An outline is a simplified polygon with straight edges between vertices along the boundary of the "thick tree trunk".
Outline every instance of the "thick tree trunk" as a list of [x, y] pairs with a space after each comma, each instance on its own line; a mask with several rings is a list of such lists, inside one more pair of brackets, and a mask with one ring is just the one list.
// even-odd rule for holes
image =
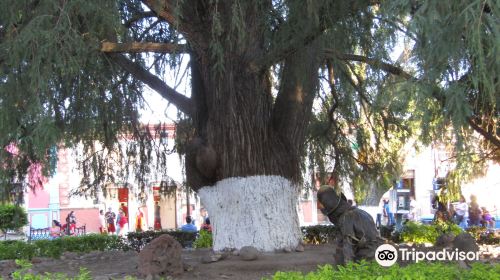
[[[273, 101], [267, 73], [249, 71], [248, 62], [242, 59], [228, 58], [225, 67], [224, 75], [214, 74], [211, 70], [211, 64], [203, 61], [193, 63], [193, 98], [196, 102], [196, 114], [193, 119], [196, 127], [196, 138], [188, 150], [186, 159], [188, 182], [194, 190], [210, 185], [225, 178], [267, 175], [275, 175], [294, 180], [300, 176], [299, 161], [300, 155], [291, 145], [290, 137], [282, 137], [274, 127], [272, 119]], [[209, 161], [215, 166], [199, 166]], [[216, 159], [212, 160], [212, 149]]]
[[385, 189], [379, 187], [374, 183], [370, 183], [366, 198], [365, 198], [361, 204], [363, 205], [372, 206], [379, 206], [379, 203], [383, 195], [387, 190], [383, 190]]
[[286, 248], [293, 249], [299, 244], [301, 237], [296, 207], [298, 195], [298, 188], [294, 183], [280, 176], [252, 176], [244, 178], [230, 178], [220, 181], [214, 186], [208, 186], [199, 190], [201, 201], [208, 211], [212, 223], [214, 240], [213, 248], [217, 251], [226, 248], [240, 249], [244, 246], [252, 246], [263, 251], [270, 251]]
[[[245, 64], [241, 63], [237, 66], [226, 65], [227, 75], [219, 81], [210, 81], [208, 76], [204, 76], [204, 98], [197, 99], [199, 108], [196, 122], [198, 135], [192, 150], [186, 157], [186, 168], [189, 184], [197, 190], [203, 204], [211, 218], [214, 234], [214, 249], [234, 248], [239, 249], [244, 246], [253, 246], [264, 251], [288, 248], [293, 249], [298, 245], [301, 237], [296, 207], [298, 195], [298, 187], [296, 178], [300, 177], [299, 161], [300, 155], [295, 147], [290, 146], [291, 140], [285, 141], [274, 127], [272, 118], [273, 104], [267, 74], [247, 72], [235, 69], [245, 69]], [[202, 162], [212, 162], [212, 156], [216, 158], [212, 167], [203, 166]], [[215, 86], [206, 87], [207, 83]]]
[[[223, 57], [214, 56], [209, 49], [195, 48], [192, 54], [192, 99], [196, 103], [193, 117], [196, 133], [195, 138], [186, 154], [186, 172], [188, 183], [200, 195], [201, 201], [208, 211], [214, 230], [214, 249], [219, 250], [225, 248], [239, 248], [249, 245], [265, 251], [296, 247], [301, 238], [296, 207], [298, 195], [297, 187], [301, 177], [300, 162], [305, 134], [317, 85], [319, 63], [317, 45], [314, 41], [305, 47], [300, 45], [294, 48], [294, 53], [284, 60], [279, 97], [273, 97], [269, 65], [258, 64], [268, 51], [264, 38], [264, 22], [254, 22], [259, 14], [259, 6], [250, 6], [244, 19], [248, 21], [244, 44], [238, 44], [225, 38], [219, 38], [224, 50]], [[221, 9], [221, 18], [228, 27], [231, 9]]]

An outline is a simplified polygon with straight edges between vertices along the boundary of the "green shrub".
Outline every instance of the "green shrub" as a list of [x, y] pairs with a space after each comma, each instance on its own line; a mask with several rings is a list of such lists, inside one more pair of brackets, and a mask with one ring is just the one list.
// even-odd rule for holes
[[23, 260], [16, 260], [16, 264], [21, 267], [21, 268], [12, 273], [12, 278], [15, 280], [54, 280], [52, 279], [63, 280], [69, 279], [76, 280], [91, 280], [93, 279], [89, 271], [85, 268], [81, 268], [78, 275], [70, 279], [66, 274], [60, 273], [50, 273], [46, 272], [45, 274], [35, 274], [28, 272], [32, 265], [28, 262]]
[[335, 279], [382, 279], [386, 280], [397, 279], [464, 279], [468, 280], [481, 279], [500, 279], [500, 264], [491, 265], [478, 262], [472, 264], [472, 269], [465, 269], [461, 268], [455, 263], [440, 263], [442, 262], [426, 263], [422, 262], [418, 263], [410, 264], [404, 267], [400, 267], [396, 264], [390, 267], [383, 267], [374, 262], [363, 262], [359, 263], [350, 263], [344, 266], [339, 266], [335, 269], [330, 265], [320, 266], [318, 270], [304, 275], [300, 272], [278, 272], [271, 278], [264, 278], [275, 280], [312, 280]]
[[435, 227], [431, 225], [420, 224], [413, 222], [406, 223], [401, 231], [400, 237], [403, 242], [426, 243], [434, 243], [439, 236], [437, 231]]
[[37, 251], [36, 247], [32, 244], [27, 243], [23, 241], [2, 241], [0, 244], [0, 260], [11, 259], [30, 259], [36, 256]]
[[477, 240], [479, 239], [481, 235], [486, 229], [485, 227], [476, 226], [472, 226], [466, 229], [466, 231], [470, 234]]
[[194, 232], [188, 232], [177, 230], [166, 230], [164, 231], [152, 231], [136, 232], [132, 232], [128, 233], [127, 238], [128, 244], [130, 248], [134, 250], [139, 251], [152, 241], [155, 238], [163, 234], [167, 234], [171, 236], [179, 242], [183, 248], [190, 246], [195, 240], [198, 233]]
[[200, 230], [199, 234], [195, 241], [194, 240], [193, 247], [196, 248], [210, 248], [213, 246], [213, 242], [212, 233], [206, 230]]
[[323, 244], [330, 243], [333, 239], [334, 241], [337, 230], [334, 225], [315, 225], [311, 226], [300, 227], [303, 235], [303, 241], [307, 244]]
[[28, 221], [26, 212], [24, 208], [20, 206], [16, 205], [6, 204], [0, 204], [0, 230], [5, 233], [9, 230], [16, 230], [26, 225], [27, 225]]
[[434, 244], [439, 236], [445, 233], [452, 233], [453, 235], [457, 235], [461, 233], [462, 229], [458, 225], [451, 223], [438, 222], [433, 224], [429, 225], [413, 222], [407, 222], [403, 227], [400, 233], [396, 234], [400, 240], [404, 242], [423, 243], [430, 243]]
[[457, 235], [463, 232], [463, 231], [457, 224], [450, 222], [435, 221], [432, 225], [436, 227], [436, 229], [440, 234], [445, 233], [451, 233], [456, 236]]
[[97, 250], [101, 251], [112, 250], [128, 250], [129, 248], [124, 239], [117, 236], [111, 236], [96, 234], [90, 234], [82, 236], [66, 237], [51, 240], [40, 240], [29, 243], [22, 241], [14, 241], [0, 242], [0, 260], [5, 259], [30, 259], [34, 257], [46, 257], [59, 258], [63, 252], [72, 252], [85, 253]]
[[495, 235], [495, 231], [488, 230], [487, 228], [483, 227], [474, 226], [469, 228], [466, 231], [473, 236], [477, 243], [480, 244], [486, 244], [495, 245], [500, 244], [500, 237], [499, 237]]

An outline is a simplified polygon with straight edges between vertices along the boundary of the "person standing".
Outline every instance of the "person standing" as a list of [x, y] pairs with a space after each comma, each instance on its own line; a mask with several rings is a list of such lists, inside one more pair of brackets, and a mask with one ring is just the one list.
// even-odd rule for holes
[[414, 196], [410, 196], [410, 204], [409, 206], [410, 208], [408, 217], [410, 221], [414, 221], [415, 222], [419, 220], [419, 216], [418, 214], [419, 210], [418, 208], [418, 204], [415, 199]]
[[104, 210], [101, 209], [99, 212], [99, 230], [101, 234], [105, 233], [107, 232], [106, 227], [106, 223], [104, 214]]
[[136, 216], [136, 223], [135, 228], [136, 232], [142, 232], [143, 230], [143, 214], [140, 208], [138, 208]]
[[120, 227], [121, 222], [120, 222], [122, 214], [120, 214], [124, 211], [120, 208], [119, 207], [118, 213], [116, 217], [116, 223], [115, 221], [116, 229], [116, 234], [119, 235], [120, 233], [121, 228]]
[[76, 227], [76, 217], [73, 210], [67, 216], [65, 222], [66, 220], [66, 235], [72, 235], [75, 233]]
[[455, 215], [456, 223], [463, 229], [467, 228], [468, 212], [468, 206], [464, 196], [462, 194], [461, 196], [458, 204], [455, 205]]
[[105, 213], [105, 217], [107, 225], [107, 229], [109, 234], [114, 234], [116, 230], [115, 226], [115, 222], [116, 214], [113, 212], [111, 207], [109, 207], [107, 212]]
[[208, 217], [206, 217], [204, 223], [201, 225], [200, 230], [205, 230], [209, 232], [212, 232], [212, 226], [211, 228], [210, 218]]
[[128, 218], [126, 214], [123, 210], [124, 209], [120, 209], [119, 214], [119, 219], [117, 219], [117, 222], [119, 227], [118, 234], [121, 236], [125, 236], [128, 232]]
[[160, 209], [161, 209], [158, 201], [155, 202], [154, 217], [154, 230], [160, 230], [162, 229], [161, 222]]
[[125, 203], [121, 203], [120, 208], [125, 214], [127, 217], [128, 215], [128, 208]]
[[469, 225], [472, 226], [479, 226], [481, 225], [482, 217], [482, 212], [478, 205], [477, 198], [475, 195], [471, 195], [470, 198], [471, 200], [469, 210]]
[[394, 217], [389, 204], [389, 200], [386, 196], [383, 200], [383, 213], [384, 219], [387, 219], [387, 226], [391, 226], [394, 225]]

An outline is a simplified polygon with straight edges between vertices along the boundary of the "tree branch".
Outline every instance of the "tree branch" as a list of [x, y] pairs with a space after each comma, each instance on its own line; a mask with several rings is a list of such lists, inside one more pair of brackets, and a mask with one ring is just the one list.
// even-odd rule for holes
[[318, 85], [318, 76], [319, 62], [317, 54], [319, 48], [317, 42], [314, 42], [307, 47], [300, 49], [292, 56], [288, 56], [284, 63], [280, 89], [275, 101], [273, 111], [273, 126], [280, 136], [287, 141], [287, 148], [291, 149], [298, 153], [302, 151], [302, 139], [305, 139], [306, 128], [312, 113], [312, 105]]
[[499, 139], [492, 133], [491, 133], [484, 129], [475, 122], [472, 117], [467, 117], [467, 121], [472, 128], [480, 134], [487, 140], [493, 144], [498, 148], [500, 148], [500, 139]]
[[[359, 55], [347, 54], [342, 54], [335, 50], [331, 49], [325, 49], [324, 51], [326, 55], [330, 57], [332, 56], [340, 60], [349, 61], [356, 61], [365, 63], [377, 68], [381, 69], [387, 72], [404, 78], [410, 80], [418, 81], [416, 78], [399, 67], [383, 62], [379, 60]], [[484, 129], [476, 123], [472, 117], [466, 117], [467, 123], [477, 132], [481, 135], [488, 141], [500, 148], [500, 140], [493, 134]], [[439, 95], [437, 91], [433, 91], [432, 95], [443, 107], [445, 101], [444, 97]], [[464, 74], [457, 82], [465, 82], [468, 74]]]
[[145, 52], [168, 53], [183, 53], [187, 52], [187, 45], [183, 44], [162, 43], [142, 42], [121, 43], [107, 42], [103, 42], [101, 45], [101, 52], [108, 53], [136, 53]]
[[329, 57], [334, 57], [340, 60], [349, 61], [356, 61], [365, 63], [372, 66], [383, 70], [387, 72], [395, 75], [400, 76], [406, 79], [416, 79], [412, 75], [408, 73], [401, 68], [388, 63], [383, 62], [377, 59], [369, 58], [365, 56], [350, 54], [344, 54], [337, 51], [333, 49], [324, 49], [325, 55]]
[[259, 60], [257, 64], [259, 67], [258, 69], [266, 68], [284, 59], [297, 51], [298, 49], [308, 45], [321, 35], [324, 31], [324, 29], [318, 29], [302, 36], [297, 36], [290, 40], [285, 46], [278, 48], [273, 49], [270, 51], [263, 57]]
[[161, 19], [159, 19], [157, 20], [148, 26], [145, 30], [141, 32], [141, 33], [137, 38], [139, 39], [136, 41], [142, 41], [145, 36], [154, 28], [164, 20]]
[[141, 13], [136, 15], [131, 18], [126, 22], [125, 21], [124, 26], [128, 28], [133, 24], [136, 22], [145, 18], [155, 17], [156, 15], [155, 13], [151, 11], [146, 11], [148, 12]]
[[[308, 30], [304, 30], [302, 26], [293, 26], [289, 21], [281, 24], [280, 25], [274, 37], [281, 43], [275, 44], [277, 47], [271, 49], [258, 61], [257, 65], [262, 69], [272, 65], [284, 59], [294, 53], [299, 49], [308, 45], [324, 34], [325, 31], [331, 27], [331, 23], [321, 22], [316, 26]], [[355, 13], [370, 6], [379, 5], [381, 0], [359, 0], [357, 1], [351, 1], [341, 10], [346, 11], [341, 14], [331, 16], [338, 21], [352, 13]], [[337, 4], [337, 1], [330, 1], [325, 5], [333, 5]], [[303, 14], [301, 10], [298, 14]], [[295, 30], [301, 30], [298, 32]]]
[[180, 110], [190, 116], [193, 112], [194, 105], [191, 99], [179, 93], [172, 88], [167, 85], [160, 79], [136, 63], [133, 62], [121, 54], [116, 54], [112, 53], [108, 55], [112, 61], [119, 65], [128, 72], [132, 74], [134, 78], [138, 79], [148, 86], [154, 90], [164, 98], [176, 106]]
[[[184, 17], [191, 19], [188, 21], [183, 21], [175, 16], [175, 8], [170, 0], [141, 0], [141, 2], [149, 8], [157, 17], [166, 21], [171, 26], [177, 29], [189, 43], [192, 48], [199, 51], [207, 48], [207, 43], [202, 35], [205, 33], [204, 26], [195, 15], [188, 15], [184, 14], [185, 10], [181, 8]], [[190, 4], [186, 7], [191, 8], [197, 3]], [[195, 2], [194, 0], [189, 2]]]
[[168, 2], [169, 1], [161, 1], [162, 3], [159, 1], [155, 0], [142, 0], [143, 4], [144, 4], [155, 14], [160, 17], [164, 19], [169, 23], [171, 24], [175, 24], [179, 23], [177, 21], [173, 15], [173, 11]]

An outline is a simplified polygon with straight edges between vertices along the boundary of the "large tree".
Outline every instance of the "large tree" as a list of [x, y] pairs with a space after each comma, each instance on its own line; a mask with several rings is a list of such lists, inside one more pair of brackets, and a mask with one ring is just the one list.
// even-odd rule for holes
[[[386, 179], [397, 172], [398, 150], [417, 130], [421, 139], [428, 142], [452, 125], [458, 149], [469, 147], [468, 135], [474, 130], [481, 138], [481, 145], [498, 157], [499, 142], [498, 121], [499, 84], [498, 3], [494, 1], [431, 1], [323, 0], [312, 1], [246, 0], [225, 1], [219, 0], [130, 0], [72, 1], [48, 0], [43, 1], [3, 1], [0, 16], [0, 144], [6, 147], [15, 144], [21, 152], [14, 158], [5, 148], [0, 154], [9, 163], [1, 170], [4, 187], [16, 177], [21, 180], [31, 164], [43, 163], [48, 174], [54, 145], [71, 147], [81, 143], [86, 157], [81, 163], [85, 177], [82, 191], [93, 190], [115, 176], [108, 171], [120, 164], [125, 167], [122, 176], [127, 176], [131, 165], [141, 186], [152, 171], [149, 163], [164, 164], [164, 160], [152, 160], [156, 138], [140, 127], [138, 113], [143, 104], [142, 86], [147, 85], [179, 109], [189, 121], [191, 128], [184, 131], [187, 183], [199, 194], [213, 221], [215, 249], [251, 245], [267, 250], [296, 246], [300, 239], [296, 207], [304, 157], [309, 151], [311, 163], [317, 162], [317, 150], [332, 154], [335, 177], [350, 176], [359, 182], [359, 175], [375, 170], [378, 178]], [[164, 81], [165, 71], [180, 68], [184, 57], [189, 57], [189, 76], [192, 91], [186, 96]], [[407, 58], [400, 61], [391, 60], [391, 55], [402, 41], [407, 41]], [[124, 150], [118, 140], [124, 133], [137, 138]], [[123, 156], [110, 160], [110, 151], [127, 151]]]

